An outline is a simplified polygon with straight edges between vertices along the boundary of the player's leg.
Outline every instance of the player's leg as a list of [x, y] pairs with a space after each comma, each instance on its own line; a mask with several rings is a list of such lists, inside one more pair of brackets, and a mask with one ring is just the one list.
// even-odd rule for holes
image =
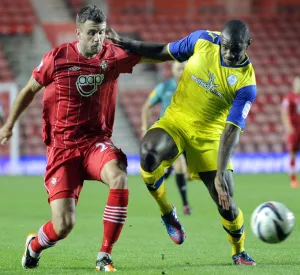
[[225, 210], [219, 205], [217, 192], [215, 188], [214, 180], [216, 175], [216, 171], [203, 172], [199, 173], [199, 176], [206, 186], [212, 198], [216, 204], [219, 212], [222, 218], [223, 227], [227, 233], [228, 239], [232, 245], [232, 257], [235, 264], [256, 265], [255, 261], [245, 252], [244, 243], [245, 238], [244, 225], [243, 213], [241, 209], [237, 207], [233, 197], [234, 193], [234, 184], [231, 170], [226, 170], [225, 176], [228, 187], [230, 201], [230, 205], [229, 210]]
[[22, 264], [23, 268], [35, 268], [38, 266], [40, 257], [43, 250], [52, 247], [60, 240], [65, 238], [72, 229], [75, 223], [75, 199], [71, 198], [61, 199], [55, 200], [50, 203], [52, 214], [52, 219], [43, 225], [42, 225], [37, 234], [33, 233], [29, 234], [26, 239], [25, 250], [24, 254], [22, 258]]
[[[75, 222], [75, 211], [76, 205], [83, 183], [80, 173], [80, 160], [77, 158], [61, 161], [53, 162], [56, 158], [48, 162], [47, 170], [45, 176], [45, 185], [47, 189], [52, 215], [51, 220], [42, 225], [37, 234], [32, 233], [27, 236], [25, 247], [25, 252], [22, 258], [22, 266], [25, 268], [34, 268], [38, 266], [42, 251], [55, 245], [58, 241], [63, 239], [67, 236], [74, 226]], [[62, 155], [64, 152], [60, 149], [57, 155]]]
[[298, 180], [297, 182], [296, 169], [296, 151], [291, 151], [289, 154], [289, 163], [290, 167], [289, 171], [291, 187], [293, 188], [297, 188], [299, 185]]
[[172, 165], [170, 166], [166, 169], [166, 170], [164, 174], [164, 178], [165, 180], [168, 179], [172, 172], [174, 168], [173, 169], [173, 165]]
[[164, 180], [164, 167], [163, 161], [168, 161], [171, 163], [173, 159], [177, 156], [179, 152], [177, 147], [172, 137], [164, 130], [160, 128], [155, 128], [149, 130], [144, 137], [141, 143], [140, 149], [141, 161], [141, 173], [145, 183], [146, 183], [148, 189], [157, 202], [163, 215], [171, 212], [173, 208], [167, 197], [166, 192]]
[[183, 213], [186, 215], [190, 215], [191, 213], [191, 209], [188, 202], [187, 197], [187, 186], [185, 176], [187, 169], [185, 157], [182, 153], [174, 162], [173, 164], [175, 172], [176, 179], [176, 183], [181, 196], [182, 201], [183, 205]]
[[96, 265], [96, 270], [109, 272], [116, 271], [111, 258], [112, 249], [114, 245], [118, 240], [127, 216], [127, 208], [129, 195], [128, 188], [126, 167], [127, 169], [127, 161], [126, 157], [121, 150], [116, 148], [110, 140], [106, 140], [98, 143], [90, 149], [85, 159], [85, 170], [88, 176], [88, 179], [93, 179], [104, 182], [110, 189], [105, 209], [104, 210], [103, 221], [104, 231], [101, 246], [97, 256]]
[[[191, 180], [191, 176], [189, 172], [188, 167], [185, 172], [185, 178], [187, 181]], [[185, 161], [186, 168], [188, 166], [187, 157], [187, 155], [185, 151], [184, 150], [183, 154]]]
[[185, 238], [185, 232], [178, 219], [175, 207], [169, 202], [164, 181], [164, 168], [172, 164], [173, 160], [176, 159], [182, 150], [179, 149], [173, 138], [168, 132], [161, 128], [152, 128], [147, 132], [142, 141], [140, 149], [141, 159], [141, 174], [146, 185], [149, 191], [158, 204], [161, 212], [163, 221], [166, 226], [167, 231], [171, 239], [177, 244], [181, 244]]
[[289, 153], [289, 171], [290, 183], [292, 188], [297, 188], [299, 185], [296, 174], [296, 153], [298, 149], [299, 145], [298, 147], [299, 141], [298, 143], [299, 137], [299, 136], [296, 132], [292, 134], [290, 134], [287, 138], [287, 142], [286, 146]]

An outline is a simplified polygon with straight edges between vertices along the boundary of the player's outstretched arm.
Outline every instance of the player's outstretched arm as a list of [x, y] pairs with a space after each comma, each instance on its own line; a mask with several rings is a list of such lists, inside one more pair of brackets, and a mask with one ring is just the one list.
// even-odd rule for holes
[[141, 129], [143, 133], [143, 135], [145, 134], [149, 127], [149, 119], [151, 112], [152, 104], [147, 100], [142, 107], [141, 116]]
[[218, 193], [219, 199], [219, 203], [224, 209], [229, 210], [229, 201], [228, 186], [226, 181], [225, 172], [226, 171], [232, 155], [233, 155], [234, 151], [238, 144], [239, 140], [240, 132], [240, 128], [232, 124], [226, 124], [225, 128], [222, 134], [219, 147], [218, 160], [218, 167], [215, 182], [215, 186]]
[[284, 130], [286, 134], [292, 134], [293, 132], [293, 127], [291, 123], [288, 109], [284, 101], [281, 107], [281, 118]]
[[6, 143], [12, 135], [12, 130], [16, 121], [17, 121], [19, 117], [22, 113], [29, 105], [32, 101], [37, 92], [41, 90], [42, 86], [31, 76], [31, 77], [27, 84], [21, 91], [18, 95], [14, 102], [11, 110], [6, 122], [0, 130], [0, 142], [2, 145]]
[[158, 43], [150, 42], [139, 41], [119, 36], [113, 29], [109, 28], [107, 28], [106, 34], [106, 38], [111, 40], [115, 43], [127, 50], [131, 52], [150, 59], [155, 60], [164, 61], [173, 60], [173, 59], [169, 53], [167, 48], [167, 44]]
[[0, 127], [2, 127], [3, 126], [5, 121], [4, 118], [3, 108], [1, 104], [0, 105]]
[[4, 118], [1, 114], [0, 119], [0, 126], [1, 128], [3, 124], [4, 126]]

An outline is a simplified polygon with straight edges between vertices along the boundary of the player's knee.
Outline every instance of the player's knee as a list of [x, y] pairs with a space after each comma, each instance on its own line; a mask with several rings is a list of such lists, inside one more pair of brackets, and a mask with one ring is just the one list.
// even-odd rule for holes
[[158, 152], [154, 145], [150, 142], [143, 142], [141, 143], [140, 152], [141, 158], [140, 163], [143, 170], [148, 172], [152, 172], [161, 164], [161, 160]]
[[108, 178], [108, 180], [107, 184], [109, 185], [111, 189], [127, 189], [128, 185], [127, 184], [127, 176], [126, 172], [120, 169], [116, 169], [116, 170], [112, 172]]
[[66, 237], [71, 231], [75, 225], [76, 218], [75, 217], [75, 213], [67, 213], [57, 216], [53, 217], [52, 220], [53, 226], [56, 233], [59, 238], [62, 239]]

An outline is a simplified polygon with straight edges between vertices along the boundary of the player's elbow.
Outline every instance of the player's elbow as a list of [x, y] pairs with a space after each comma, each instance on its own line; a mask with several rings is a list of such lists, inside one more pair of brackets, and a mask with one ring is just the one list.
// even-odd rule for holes
[[151, 105], [148, 101], [142, 106], [142, 114], [144, 115], [148, 115], [149, 112], [152, 106]]
[[239, 142], [240, 132], [241, 131], [240, 127], [237, 126], [232, 124], [227, 124], [223, 133], [222, 139], [223, 143], [227, 144], [234, 148], [236, 148]]
[[33, 99], [35, 97], [36, 93], [36, 91], [32, 89], [29, 85], [27, 85], [21, 90], [20, 95], [21, 93], [24, 97], [28, 98], [32, 98]]

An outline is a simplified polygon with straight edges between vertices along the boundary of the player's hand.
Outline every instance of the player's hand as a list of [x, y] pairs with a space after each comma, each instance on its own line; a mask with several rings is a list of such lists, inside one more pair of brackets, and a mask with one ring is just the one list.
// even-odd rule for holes
[[106, 32], [106, 39], [108, 39], [112, 41], [112, 42], [116, 44], [120, 44], [121, 40], [121, 38], [118, 34], [118, 33], [108, 26], [107, 25]]
[[0, 127], [0, 144], [3, 145], [9, 140], [12, 135], [12, 127], [9, 126], [5, 124], [1, 129]]
[[217, 176], [216, 176], [214, 181], [216, 190], [218, 194], [219, 205], [224, 209], [227, 210], [229, 210], [230, 203], [229, 198], [228, 186], [226, 182], [225, 177]]

